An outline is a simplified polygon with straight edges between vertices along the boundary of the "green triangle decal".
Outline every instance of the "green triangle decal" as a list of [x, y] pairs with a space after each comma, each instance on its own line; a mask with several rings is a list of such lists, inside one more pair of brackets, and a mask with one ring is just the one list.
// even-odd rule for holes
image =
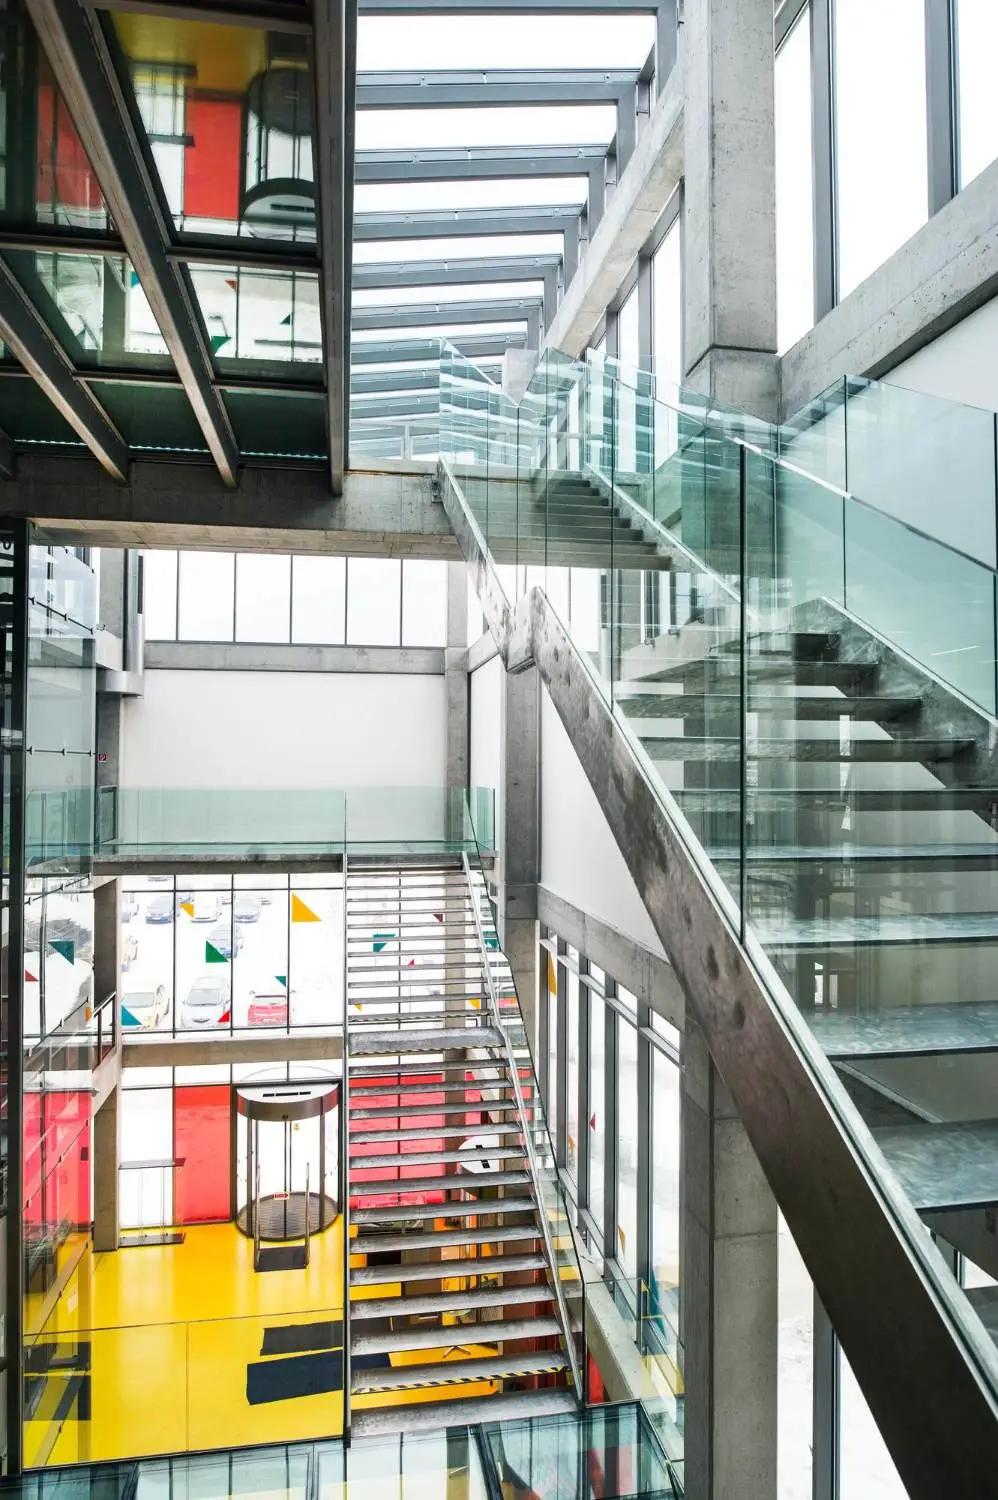
[[286, 988], [287, 984], [287, 975], [276, 975], [277, 982], [282, 986]]
[[206, 941], [205, 946], [205, 962], [209, 964], [214, 963], [225, 963], [229, 961], [210, 941]]
[[230, 337], [226, 332], [219, 334], [214, 334], [210, 335], [211, 353], [216, 354], [229, 341]]
[[290, 326], [292, 322], [292, 313], [290, 313], [281, 320], [281, 326]]
[[138, 1020], [123, 1004], [121, 1007], [121, 1024], [124, 1026], [140, 1026], [141, 1023]]
[[391, 941], [395, 941], [396, 935], [393, 931], [388, 933], [375, 933], [373, 937], [373, 952], [378, 953], [383, 951]]
[[68, 963], [73, 964], [75, 960], [75, 943], [71, 940], [49, 940], [49, 946], [58, 953], [65, 958]]

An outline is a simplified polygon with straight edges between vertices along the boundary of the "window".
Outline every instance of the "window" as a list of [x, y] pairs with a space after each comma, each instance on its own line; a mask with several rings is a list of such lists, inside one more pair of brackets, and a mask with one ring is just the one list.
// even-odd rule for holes
[[566, 1166], [569, 1177], [574, 1183], [578, 1183], [579, 1141], [579, 980], [576, 971], [567, 970], [567, 1058], [566, 1111]]
[[403, 565], [402, 622], [402, 646], [445, 647], [447, 642], [447, 563], [433, 561], [407, 560]]
[[661, 1333], [670, 1348], [678, 1335], [678, 1299], [680, 1252], [680, 1077], [678, 1065], [666, 1054], [653, 1047], [652, 1052], [651, 1235], [649, 1311], [661, 1320]]
[[346, 644], [399, 646], [401, 633], [401, 562], [396, 559], [351, 558], [348, 563], [347, 615]]
[[956, 0], [955, 18], [957, 79], [959, 186], [963, 187], [998, 156], [998, 94], [994, 86], [994, 60], [998, 52], [998, 13], [993, 0]]
[[928, 211], [924, 0], [835, 0], [835, 74], [838, 213], [838, 297], [844, 297], [883, 262], [925, 222]]
[[236, 568], [236, 641], [285, 643], [289, 640], [290, 624], [291, 558], [286, 555], [260, 554], [238, 554]]
[[615, 1255], [628, 1278], [636, 1278], [638, 1258], [637, 1227], [638, 1153], [638, 1074], [637, 1055], [638, 1041], [636, 1028], [618, 1016], [617, 1020], [618, 1052], [617, 1083], [618, 1106], [616, 1126], [617, 1162], [617, 1182], [616, 1187], [617, 1219]]
[[635, 379], [640, 360], [639, 345], [639, 314], [638, 297], [635, 289], [628, 297], [618, 312], [618, 358], [623, 382], [618, 391], [616, 472], [621, 473], [635, 472], [637, 466], [637, 400], [635, 392]]
[[778, 1227], [778, 1500], [810, 1500], [812, 1493], [813, 1392], [813, 1321], [814, 1295], [811, 1280], [785, 1220], [779, 1215]]
[[677, 219], [652, 259], [652, 338], [656, 396], [664, 405], [655, 409], [655, 467], [659, 466], [675, 451], [677, 444], [677, 387], [681, 386], [683, 375], [682, 342], [682, 286], [680, 225]]
[[792, 346], [814, 323], [813, 194], [810, 6], [806, 6], [777, 53], [775, 69], [776, 216], [778, 348], [781, 353]]
[[183, 640], [206, 641], [229, 641], [233, 640], [234, 572], [234, 554], [229, 552], [185, 552], [180, 555], [179, 574], [178, 639]]
[[840, 1440], [840, 1500], [867, 1500], [874, 1495], [880, 1500], [907, 1500], [907, 1492], [898, 1475], [880, 1432], [841, 1348], [839, 1354], [839, 1376], [841, 1417]]
[[142, 593], [145, 636], [151, 640], [175, 640], [177, 631], [176, 611], [177, 596], [178, 555], [176, 551], [145, 551], [142, 556], [143, 578]]
[[589, 1036], [588, 1140], [589, 1144], [587, 1200], [590, 1212], [598, 1227], [602, 1230], [604, 1213], [604, 1173], [606, 1130], [606, 1081], [605, 1048], [606, 1011], [604, 999], [587, 988]]
[[345, 639], [346, 581], [346, 562], [344, 558], [305, 555], [294, 557], [292, 573], [292, 642], [308, 644], [343, 644]]

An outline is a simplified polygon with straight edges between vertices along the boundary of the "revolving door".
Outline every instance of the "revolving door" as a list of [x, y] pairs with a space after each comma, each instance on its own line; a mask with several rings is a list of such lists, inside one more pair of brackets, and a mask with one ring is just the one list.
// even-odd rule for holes
[[328, 1228], [338, 1213], [340, 1083], [326, 1079], [314, 1082], [266, 1081], [262, 1073], [259, 1081], [250, 1081], [236, 1090], [235, 1204], [237, 1228], [257, 1242], [284, 1242], [305, 1239]]

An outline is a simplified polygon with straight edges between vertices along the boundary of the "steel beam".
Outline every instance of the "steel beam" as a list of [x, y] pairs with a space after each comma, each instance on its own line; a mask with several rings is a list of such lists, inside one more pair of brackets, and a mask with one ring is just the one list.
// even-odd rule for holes
[[4, 430], [0, 428], [0, 478], [10, 479], [14, 477], [15, 456], [13, 438]]
[[528, 281], [542, 282], [561, 267], [561, 256], [546, 255], [407, 262], [365, 262], [353, 268], [353, 290], [444, 285], [465, 285]]
[[378, 72], [360, 74], [357, 81], [357, 104], [360, 109], [428, 108], [616, 104], [633, 89], [638, 75], [636, 70], [569, 69], [565, 70], [499, 70], [492, 71]]
[[[441, 351], [441, 340], [432, 338], [422, 339], [417, 338], [412, 340], [359, 342], [353, 339], [351, 346], [351, 367], [367, 365], [386, 365], [407, 360], [439, 359]], [[518, 330], [513, 332], [448, 336], [446, 340], [469, 359], [500, 358], [507, 350], [524, 348], [525, 333]]]
[[409, 395], [383, 396], [371, 395], [362, 400], [353, 402], [351, 412], [351, 422], [382, 421], [391, 419], [435, 415], [439, 412], [439, 394], [414, 393]]
[[433, 326], [447, 327], [483, 323], [529, 322], [531, 316], [539, 312], [541, 305], [539, 298], [494, 301], [442, 302], [384, 307], [362, 307], [354, 310], [352, 324], [354, 330], [367, 331], [376, 329]]
[[[166, 257], [175, 264], [204, 264], [242, 269], [268, 269], [319, 273], [319, 259], [316, 249], [306, 243], [212, 235], [185, 236], [178, 234]], [[45, 225], [20, 228], [0, 227], [0, 253], [11, 251], [87, 256], [125, 256], [126, 248], [120, 237], [113, 233], [103, 234]]]
[[83, 383], [77, 381], [70, 360], [27, 297], [5, 263], [0, 260], [0, 336], [60, 413], [114, 479], [124, 481], [128, 474], [128, 447], [106, 413]]
[[171, 233], [141, 147], [131, 105], [126, 98], [98, 16], [84, 10], [77, 0], [27, 0], [27, 7], [122, 240], [181, 379], [196, 418], [224, 482], [234, 487], [238, 476], [238, 447], [222, 398], [213, 385], [213, 367], [196, 300], [183, 272], [168, 261]]
[[384, 370], [380, 369], [363, 369], [352, 373], [351, 384], [352, 413], [362, 409], [358, 398], [374, 394], [384, 394], [393, 392], [435, 390], [439, 385], [439, 366], [434, 364], [415, 369], [405, 368]]
[[360, 184], [385, 184], [433, 181], [516, 179], [539, 177], [589, 177], [597, 172], [602, 173], [606, 154], [605, 145], [581, 145], [577, 147], [555, 146], [476, 147], [462, 150], [449, 147], [412, 150], [363, 150], [355, 153], [355, 181]]
[[577, 206], [545, 206], [514, 208], [492, 208], [441, 210], [410, 212], [368, 212], [355, 215], [354, 242], [388, 241], [419, 239], [508, 236], [578, 232], [579, 217], [585, 206], [581, 204]]
[[619, 16], [623, 14], [656, 14], [661, 0], [626, 0], [621, 4], [614, 0], [424, 0], [376, 0], [360, 0], [360, 13], [379, 15], [414, 15], [423, 16], [464, 14], [481, 15], [535, 14], [540, 15], [593, 14]]
[[234, 4], [221, 0], [88, 0], [91, 9], [163, 16], [175, 21], [200, 22], [265, 29], [270, 32], [307, 34], [311, 32], [311, 5], [305, 0], [234, 0]]
[[346, 155], [347, 96], [346, 79], [355, 61], [348, 58], [347, 11], [357, 0], [317, 0], [313, 8], [314, 22], [312, 60], [315, 105], [313, 137], [317, 203], [316, 212], [322, 263], [320, 306], [327, 399], [327, 422], [331, 490], [334, 495], [342, 494], [349, 415], [349, 310], [346, 300], [350, 277], [350, 247], [347, 217], [347, 170]]

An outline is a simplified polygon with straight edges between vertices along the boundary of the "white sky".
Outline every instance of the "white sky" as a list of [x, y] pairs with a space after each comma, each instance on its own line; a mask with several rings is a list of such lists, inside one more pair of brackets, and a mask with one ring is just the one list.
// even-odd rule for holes
[[655, 24], [652, 16], [514, 16], [380, 17], [361, 15], [358, 26], [358, 71], [527, 68], [642, 67], [653, 45]]
[[499, 282], [374, 289], [356, 289], [352, 295], [353, 307], [393, 306], [454, 301], [472, 301], [501, 299], [538, 299], [543, 293], [543, 282], [537, 281]]
[[578, 205], [585, 202], [588, 184], [587, 178], [540, 178], [442, 181], [393, 184], [358, 184], [355, 189], [354, 208], [357, 213], [372, 211], [415, 211], [440, 208], [509, 207], [544, 205]]
[[616, 107], [596, 104], [592, 106], [499, 107], [472, 109], [359, 110], [356, 119], [356, 149], [417, 149], [437, 147], [471, 147], [501, 145], [608, 145], [616, 129]]
[[448, 261], [526, 255], [560, 255], [562, 251], [562, 235], [491, 236], [445, 239], [385, 241], [355, 241], [353, 257], [354, 264], [401, 261]]

